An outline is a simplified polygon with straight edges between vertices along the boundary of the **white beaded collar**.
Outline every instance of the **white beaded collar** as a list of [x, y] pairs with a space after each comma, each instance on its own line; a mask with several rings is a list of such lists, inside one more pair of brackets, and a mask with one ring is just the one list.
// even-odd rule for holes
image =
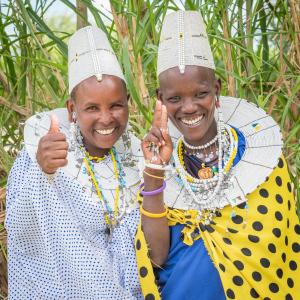
[[[131, 209], [136, 207], [136, 194], [138, 186], [140, 182], [140, 177], [138, 167], [138, 162], [143, 155], [140, 149], [140, 141], [132, 134], [128, 134], [125, 138], [122, 136], [115, 145], [115, 147], [122, 165], [125, 174], [126, 190], [126, 201], [131, 203]], [[50, 118], [51, 114], [55, 114], [58, 117], [59, 121], [60, 130], [67, 136], [67, 140], [70, 146], [70, 131], [69, 133], [70, 124], [68, 120], [68, 114], [66, 108], [60, 108], [52, 111], [40, 113], [29, 118], [25, 123], [24, 134], [25, 147], [30, 156], [33, 161], [36, 161], [36, 155], [38, 143], [41, 137], [47, 133], [50, 125]], [[68, 162], [67, 166], [59, 169], [59, 171], [79, 182], [83, 191], [93, 198], [95, 202], [98, 202], [99, 200], [95, 192], [91, 194], [91, 184], [85, 172], [85, 165], [82, 160], [78, 160], [75, 155], [75, 151], [69, 151], [67, 156]], [[115, 190], [118, 185], [118, 181], [114, 179], [113, 168], [113, 164], [110, 158], [108, 157], [102, 162], [95, 164], [95, 171], [101, 178], [101, 186], [111, 205], [113, 206]]]
[[[268, 115], [265, 111], [252, 103], [245, 100], [231, 97], [220, 97], [221, 109], [223, 113], [225, 123], [233, 126], [240, 130], [244, 136], [246, 141], [246, 149], [241, 159], [238, 163], [232, 170], [232, 187], [226, 191], [226, 197], [221, 199], [215, 199], [213, 206], [221, 208], [227, 205], [237, 205], [246, 201], [246, 195], [254, 191], [258, 186], [264, 182], [278, 163], [282, 150], [283, 144], [282, 135], [279, 127], [272, 117]], [[165, 201], [168, 206], [180, 209], [199, 209], [196, 204], [190, 201], [190, 198], [175, 176], [169, 178], [165, 194]], [[174, 145], [176, 143], [181, 134], [173, 124], [169, 121], [169, 129]]]

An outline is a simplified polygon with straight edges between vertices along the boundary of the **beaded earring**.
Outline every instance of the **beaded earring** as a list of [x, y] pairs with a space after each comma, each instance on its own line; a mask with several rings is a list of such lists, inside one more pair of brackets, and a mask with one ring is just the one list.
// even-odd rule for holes
[[78, 158], [82, 158], [82, 153], [83, 139], [81, 134], [79, 125], [78, 125], [76, 112], [73, 111], [72, 114], [72, 121], [70, 125], [70, 151], [75, 151], [75, 156]]
[[215, 105], [217, 109], [220, 108], [220, 101], [219, 96], [216, 96], [215, 103]]

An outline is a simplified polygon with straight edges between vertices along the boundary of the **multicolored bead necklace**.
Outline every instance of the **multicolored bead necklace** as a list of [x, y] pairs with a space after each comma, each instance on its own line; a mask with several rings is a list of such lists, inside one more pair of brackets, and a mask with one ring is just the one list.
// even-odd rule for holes
[[99, 162], [105, 160], [106, 157], [93, 157], [88, 154], [84, 156], [84, 161], [90, 178], [94, 189], [103, 206], [105, 209], [104, 217], [107, 224], [110, 230], [111, 231], [117, 224], [120, 217], [119, 207], [120, 193], [123, 194], [123, 190], [125, 186], [124, 173], [119, 162], [117, 153], [114, 147], [112, 147], [109, 152], [113, 165], [114, 178], [118, 180], [118, 185], [116, 189], [114, 200], [114, 208], [112, 209], [109, 204], [105, 196], [102, 191], [99, 183], [96, 178], [94, 170], [94, 166], [93, 162]]
[[[182, 137], [178, 139], [177, 144], [174, 150], [173, 154], [176, 170], [186, 190], [192, 197], [193, 202], [198, 206], [200, 211], [208, 208], [210, 209], [214, 209], [218, 207], [218, 201], [228, 184], [229, 178], [228, 174], [232, 165], [237, 152], [238, 141], [236, 132], [231, 127], [224, 124], [221, 112], [218, 108], [217, 137], [218, 135], [218, 166], [217, 168], [218, 172], [213, 172], [212, 176], [205, 176], [205, 178], [195, 178], [187, 172], [184, 164], [183, 153], [183, 142]], [[229, 134], [229, 149], [226, 149], [226, 138]]]

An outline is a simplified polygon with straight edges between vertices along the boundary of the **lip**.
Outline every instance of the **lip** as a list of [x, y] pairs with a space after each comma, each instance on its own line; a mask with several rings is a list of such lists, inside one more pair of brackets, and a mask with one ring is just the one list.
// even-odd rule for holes
[[192, 128], [199, 126], [202, 122], [204, 120], [205, 114], [200, 114], [202, 115], [199, 115], [191, 117], [185, 117], [179, 118], [180, 123], [187, 127]]
[[116, 128], [117, 127], [112, 127], [114, 128], [100, 129], [95, 129], [95, 132], [100, 135], [102, 136], [106, 136], [110, 135], [115, 132]]

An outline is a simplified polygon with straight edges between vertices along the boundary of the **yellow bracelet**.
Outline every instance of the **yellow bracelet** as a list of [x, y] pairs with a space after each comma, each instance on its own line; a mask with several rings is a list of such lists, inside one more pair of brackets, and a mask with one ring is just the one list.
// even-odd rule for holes
[[152, 213], [145, 210], [142, 206], [141, 204], [140, 208], [140, 212], [144, 215], [150, 218], [161, 218], [166, 216], [167, 214], [167, 210], [165, 207], [165, 211], [161, 213]]
[[161, 177], [163, 176], [157, 176], [149, 173], [144, 170], [143, 172], [147, 175], [153, 178], [160, 179], [165, 179], [165, 176]]

